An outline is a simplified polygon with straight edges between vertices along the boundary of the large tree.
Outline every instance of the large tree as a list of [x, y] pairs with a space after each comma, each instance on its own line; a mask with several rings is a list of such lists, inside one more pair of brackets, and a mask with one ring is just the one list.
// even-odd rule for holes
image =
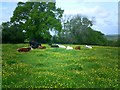
[[58, 33], [60, 32], [62, 27], [61, 24], [61, 20], [63, 12], [64, 11], [59, 8], [56, 8], [55, 4], [57, 3], [49, 2], [50, 3], [42, 2], [30, 2], [22, 3], [24, 2], [19, 2], [17, 5], [17, 6], [13, 14], [13, 18], [12, 16], [11, 21], [12, 25], [17, 25], [15, 26], [19, 28], [19, 30], [25, 31], [25, 34], [28, 39], [32, 39], [33, 38], [39, 40], [37, 41], [45, 42], [49, 41], [51, 38], [50, 30], [53, 30], [58, 32]]
[[66, 38], [66, 42], [68, 39], [68, 42], [72, 43], [76, 43], [81, 42], [81, 38], [80, 40], [81, 36], [80, 34], [84, 31], [82, 30], [86, 30], [88, 27], [92, 26], [92, 21], [90, 21], [87, 17], [79, 16], [81, 15], [78, 15], [74, 16], [70, 18], [69, 18], [65, 21], [64, 22], [63, 29], [61, 33], [61, 37], [59, 38], [63, 38], [60, 40], [63, 40], [64, 37], [64, 41]]

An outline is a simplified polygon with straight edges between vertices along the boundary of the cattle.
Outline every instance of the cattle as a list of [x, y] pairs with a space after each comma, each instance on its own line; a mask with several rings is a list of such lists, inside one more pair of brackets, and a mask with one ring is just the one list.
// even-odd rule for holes
[[67, 47], [63, 45], [55, 44], [59, 46], [59, 48], [65, 48]]
[[49, 44], [49, 45], [54, 48], [58, 48], [60, 47], [56, 44]]
[[30, 41], [29, 44], [33, 49], [35, 49], [39, 47], [40, 45], [41, 47], [41, 44], [37, 42], [37, 41], [33, 39], [33, 40]]
[[76, 50], [81, 50], [81, 47], [80, 46], [76, 46], [75, 49]]
[[92, 49], [92, 46], [85, 45], [86, 48]]
[[17, 51], [20, 52], [29, 52], [31, 49], [31, 47], [24, 47], [22, 48], [18, 48]]
[[37, 48], [42, 49], [46, 49], [46, 46], [40, 46]]
[[73, 48], [74, 47], [67, 46], [66, 49], [68, 50], [72, 50]]

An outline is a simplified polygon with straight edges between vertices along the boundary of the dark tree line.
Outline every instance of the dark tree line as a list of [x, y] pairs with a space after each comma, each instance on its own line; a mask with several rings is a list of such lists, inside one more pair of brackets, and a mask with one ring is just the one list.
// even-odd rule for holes
[[11, 25], [11, 23], [9, 22], [4, 22], [6, 23], [2, 23], [3, 28], [2, 31], [2, 42], [5, 43], [20, 43], [24, 42], [25, 38], [25, 36], [23, 32], [21, 31], [23, 30], [19, 30], [18, 26], [14, 24], [15, 25]]

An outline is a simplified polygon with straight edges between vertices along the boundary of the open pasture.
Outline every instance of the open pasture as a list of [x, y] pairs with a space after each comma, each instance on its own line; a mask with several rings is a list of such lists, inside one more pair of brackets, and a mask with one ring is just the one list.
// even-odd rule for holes
[[[26, 44], [3, 44], [2, 47], [2, 88], [118, 88], [118, 48], [114, 47], [100, 46], [93, 46], [93, 48], [92, 49], [88, 49], [83, 46], [85, 45], [81, 45], [81, 50], [67, 50], [63, 48], [52, 48], [46, 44], [43, 45], [46, 46], [46, 49], [35, 49], [28, 52], [19, 52], [15, 49], [22, 47], [29, 46]], [[71, 45], [69, 46], [75, 47], [75, 45]]]

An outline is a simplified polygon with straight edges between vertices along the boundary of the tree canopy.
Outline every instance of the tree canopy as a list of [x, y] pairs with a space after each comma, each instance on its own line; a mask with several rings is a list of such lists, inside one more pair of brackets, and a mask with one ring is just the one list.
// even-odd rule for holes
[[62, 42], [64, 42], [64, 40], [68, 43], [72, 43], [87, 44], [91, 44], [102, 45], [106, 44], [106, 37], [105, 39], [104, 34], [98, 31], [93, 30], [92, 27], [93, 24], [91, 20], [90, 20], [86, 17], [78, 15], [75, 16], [69, 20], [68, 20], [64, 23], [64, 27], [61, 33], [60, 39], [61, 37]]
[[[30, 2], [22, 3], [24, 2], [19, 2], [17, 5], [17, 6], [13, 13], [13, 17], [11, 17], [11, 19], [9, 23], [9, 25], [10, 26], [6, 25], [11, 28], [14, 27], [13, 29], [17, 29], [13, 31], [16, 31], [18, 31], [25, 34], [26, 37], [24, 38], [30, 39], [34, 38], [35, 39], [42, 42], [46, 42], [50, 41], [51, 37], [50, 30], [53, 30], [58, 32], [58, 33], [60, 32], [62, 27], [61, 22], [62, 15], [64, 11], [64, 10], [59, 9], [61, 8], [56, 8], [55, 3], [51, 2], [47, 3], [43, 2]], [[5, 31], [5, 27], [4, 30], [2, 31]], [[13, 30], [11, 29], [12, 32]], [[24, 32], [23, 31], [24, 29]]]

